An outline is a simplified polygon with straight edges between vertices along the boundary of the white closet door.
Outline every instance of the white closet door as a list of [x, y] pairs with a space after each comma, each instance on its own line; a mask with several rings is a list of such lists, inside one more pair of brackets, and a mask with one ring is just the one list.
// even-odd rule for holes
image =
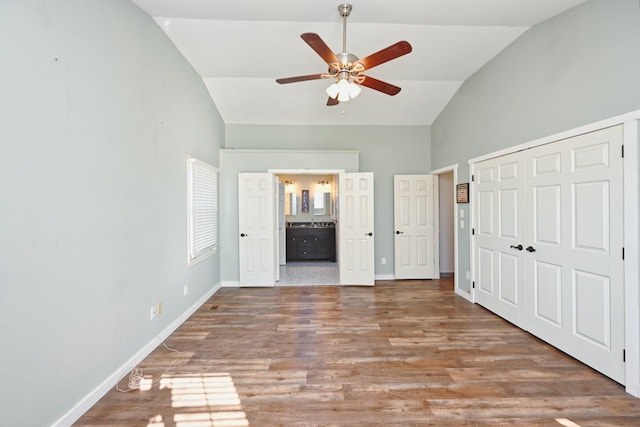
[[624, 289], [622, 253], [623, 247], [623, 220], [622, 179], [623, 163], [621, 155], [622, 127], [617, 126], [531, 149], [527, 153], [527, 189], [526, 230], [527, 264], [526, 283], [528, 307], [527, 330], [619, 382], [623, 383], [625, 378], [623, 358], [624, 338]]
[[340, 283], [344, 285], [366, 285], [373, 286], [375, 281], [374, 226], [374, 177], [372, 172], [363, 172], [359, 173], [340, 173], [339, 178], [339, 261]]
[[514, 324], [523, 327], [525, 318], [524, 291], [524, 228], [522, 219], [524, 202], [524, 162], [521, 152], [481, 162], [475, 166], [474, 173], [475, 177], [474, 186], [475, 243], [474, 247], [475, 269], [475, 301]]
[[428, 175], [394, 175], [394, 274], [396, 279], [433, 279], [440, 275], [436, 264], [438, 245], [435, 238], [437, 234], [435, 229], [437, 209], [434, 209], [438, 176]]

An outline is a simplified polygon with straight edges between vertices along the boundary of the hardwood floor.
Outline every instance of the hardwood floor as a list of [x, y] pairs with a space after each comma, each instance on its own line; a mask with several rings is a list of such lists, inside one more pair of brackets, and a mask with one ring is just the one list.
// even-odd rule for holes
[[[401, 281], [377, 282], [376, 287], [294, 287], [221, 289], [165, 342], [182, 353], [180, 361], [155, 384], [126, 394], [112, 390], [78, 421], [76, 426], [203, 426], [250, 427], [296, 426], [640, 426], [640, 400], [626, 394], [623, 387], [478, 306], [473, 305], [453, 293], [451, 278], [434, 281]], [[160, 345], [141, 365], [146, 375], [157, 379], [176, 357]], [[126, 377], [119, 385], [126, 388]]]

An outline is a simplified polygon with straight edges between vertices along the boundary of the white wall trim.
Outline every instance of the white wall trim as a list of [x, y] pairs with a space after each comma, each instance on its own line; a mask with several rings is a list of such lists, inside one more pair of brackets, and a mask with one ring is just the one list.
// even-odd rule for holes
[[239, 288], [240, 286], [240, 282], [238, 281], [222, 281], [221, 283], [221, 287], [226, 288]]
[[375, 275], [374, 280], [381, 280], [390, 281], [395, 280], [395, 276], [392, 274], [388, 274], [384, 275]]
[[320, 153], [329, 154], [335, 153], [338, 154], [343, 154], [348, 153], [355, 154], [359, 154], [361, 150], [328, 150], [298, 149], [220, 149], [219, 152], [244, 153], [255, 153], [259, 154], [270, 153], [283, 154], [290, 153], [299, 154], [302, 152], [306, 154]]
[[[640, 260], [639, 255], [639, 208], [638, 204], [640, 185], [638, 181], [638, 146], [640, 142], [639, 128], [640, 110], [631, 112], [562, 132], [478, 157], [469, 160], [470, 174], [474, 175], [476, 163], [520, 151], [606, 128], [622, 124], [624, 128], [624, 169], [623, 173], [624, 191], [624, 238], [625, 252], [624, 275], [625, 297], [625, 345], [626, 353], [625, 376], [625, 385], [627, 393], [640, 398], [640, 273], [638, 264]], [[472, 281], [475, 276], [473, 250], [475, 242], [473, 236], [470, 236], [470, 254]], [[472, 222], [474, 201], [472, 199], [471, 212]], [[472, 187], [469, 192], [473, 194]], [[474, 292], [472, 288], [472, 300]]]
[[345, 169], [268, 169], [267, 173], [290, 175], [337, 175], [341, 173], [345, 173]]
[[143, 360], [194, 313], [199, 308], [213, 295], [221, 288], [221, 284], [219, 283], [208, 291], [183, 313], [170, 324], [154, 338], [144, 346], [99, 385], [52, 425], [54, 427], [70, 426], [94, 405], [108, 392], [112, 390], [121, 379]]

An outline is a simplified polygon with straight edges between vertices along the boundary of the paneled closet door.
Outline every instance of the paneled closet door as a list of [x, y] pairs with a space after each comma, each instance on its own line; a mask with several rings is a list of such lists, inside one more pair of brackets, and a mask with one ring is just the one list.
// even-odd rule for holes
[[623, 359], [624, 337], [624, 289], [622, 253], [623, 247], [623, 192], [622, 126], [617, 126], [527, 150], [526, 244], [527, 330], [619, 382], [624, 383], [625, 375]]
[[524, 189], [524, 164], [522, 152], [480, 162], [474, 170], [475, 230], [474, 248], [475, 270], [475, 301], [490, 310], [518, 326], [523, 327], [525, 317], [524, 266], [524, 229], [523, 225]]
[[438, 177], [433, 175], [394, 175], [394, 274], [396, 279], [430, 279], [439, 278], [439, 269], [436, 265], [438, 259], [437, 254], [438, 250], [436, 224], [438, 210], [433, 208], [437, 203], [437, 193]]

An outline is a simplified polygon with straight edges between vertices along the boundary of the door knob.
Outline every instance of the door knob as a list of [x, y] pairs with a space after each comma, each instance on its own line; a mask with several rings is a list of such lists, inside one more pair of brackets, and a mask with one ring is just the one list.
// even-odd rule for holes
[[371, 232], [367, 233], [365, 233], [365, 236], [371, 236], [374, 234]]
[[248, 235], [249, 234], [241, 233], [240, 236], [243, 237], [247, 237]]
[[514, 249], [518, 249], [517, 250], [521, 251], [523, 250], [523, 246], [524, 245], [520, 244], [516, 246], [512, 245], [510, 247]]
[[529, 246], [525, 249], [529, 252], [534, 252], [537, 250], [531, 246]]
[[403, 234], [404, 234], [404, 233], [400, 231], [396, 231], [395, 233], [396, 235]]

